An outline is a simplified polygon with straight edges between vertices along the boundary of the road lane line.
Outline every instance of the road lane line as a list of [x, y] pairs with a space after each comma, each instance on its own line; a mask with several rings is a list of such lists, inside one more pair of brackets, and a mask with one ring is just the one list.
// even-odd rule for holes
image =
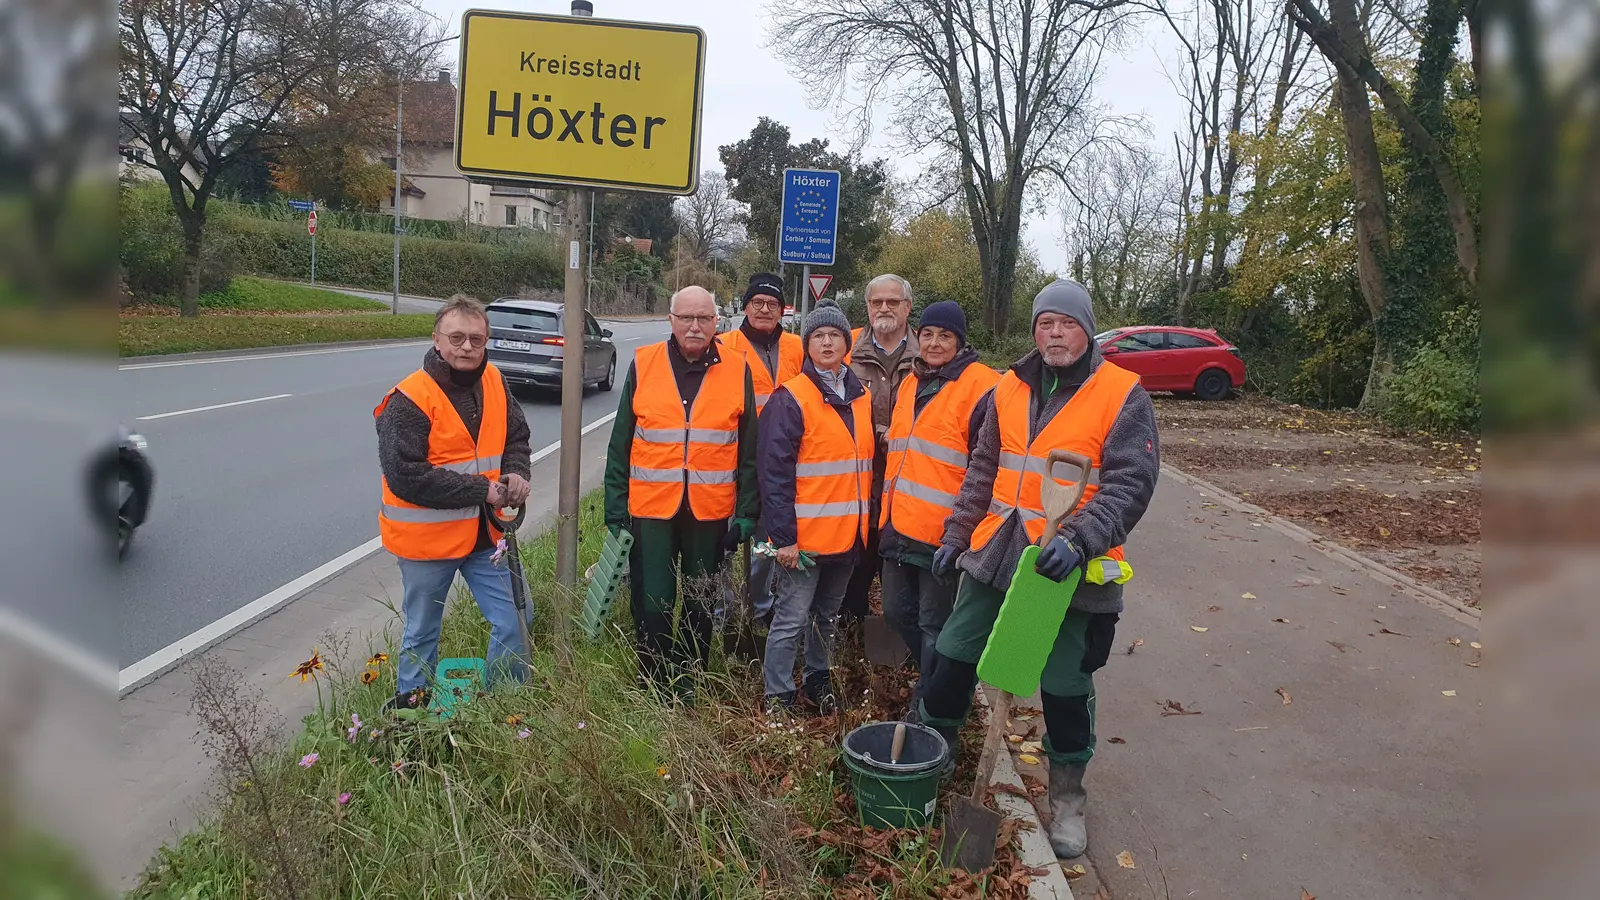
[[313, 350], [291, 351], [276, 353], [218, 357], [151, 363], [139, 363], [119, 366], [119, 371], [129, 371], [245, 361], [278, 359], [302, 356], [321, 355], [414, 347], [427, 342], [419, 340], [394, 342], [356, 347], [329, 348]]
[[[192, 654], [203, 651], [254, 623], [311, 588], [334, 577], [381, 549], [381, 537], [376, 537], [273, 590], [242, 607], [120, 670], [118, 674], [118, 692], [121, 696], [161, 675]], [[531, 464], [536, 464], [557, 451], [562, 443], [558, 440], [531, 454]], [[586, 435], [614, 420], [618, 413], [612, 412], [585, 426], [581, 433]]]
[[212, 405], [146, 416], [137, 417], [137, 421], [149, 421], [189, 414], [233, 407], [291, 397], [290, 392], [269, 396]]

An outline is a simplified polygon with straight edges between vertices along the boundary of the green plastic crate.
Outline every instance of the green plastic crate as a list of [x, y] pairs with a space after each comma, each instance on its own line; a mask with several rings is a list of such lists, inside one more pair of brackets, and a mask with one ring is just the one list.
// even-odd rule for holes
[[635, 538], [625, 529], [620, 529], [616, 535], [608, 534], [601, 551], [599, 560], [591, 569], [579, 623], [590, 641], [598, 639], [604, 622], [609, 616], [619, 587], [628, 570], [629, 553]]

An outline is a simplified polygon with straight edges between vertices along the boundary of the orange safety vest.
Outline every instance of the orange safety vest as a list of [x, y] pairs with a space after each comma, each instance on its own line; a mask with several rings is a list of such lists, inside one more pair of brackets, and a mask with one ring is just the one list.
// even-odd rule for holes
[[[476, 442], [439, 384], [425, 371], [417, 370], [394, 387], [374, 409], [375, 420], [384, 410], [396, 391], [410, 399], [429, 418], [428, 462], [435, 467], [499, 481], [507, 428], [507, 399], [503, 377], [495, 365], [488, 364], [480, 379], [482, 390], [482, 413]], [[394, 494], [385, 475], [382, 482], [382, 502], [379, 513], [380, 536], [384, 547], [397, 557], [412, 560], [458, 559], [472, 554], [477, 542], [482, 507], [438, 509], [413, 505]], [[489, 516], [489, 539], [498, 541], [502, 531]]]
[[[1005, 373], [994, 388], [995, 413], [1000, 436], [999, 462], [988, 513], [972, 535], [971, 550], [982, 549], [1012, 513], [1020, 514], [1030, 541], [1037, 544], [1044, 532], [1045, 518], [1041, 497], [1042, 479], [1050, 450], [1067, 449], [1087, 456], [1093, 464], [1084, 496], [1074, 511], [1093, 499], [1097, 492], [1103, 445], [1131, 390], [1140, 383], [1136, 374], [1104, 361], [1066, 404], [1030, 443], [1028, 439], [1032, 389], [1012, 371]], [[1120, 563], [1124, 558], [1122, 546], [1111, 548], [1105, 555]]]
[[902, 381], [886, 437], [888, 449], [884, 498], [879, 527], [892, 523], [898, 533], [933, 546], [941, 543], [946, 519], [951, 514], [968, 465], [969, 425], [974, 407], [999, 379], [999, 374], [985, 364], [975, 362], [967, 366], [957, 380], [943, 386], [918, 414], [915, 409], [919, 381], [914, 372]]
[[801, 374], [782, 385], [793, 395], [802, 413], [804, 430], [797, 455], [795, 490], [795, 507], [798, 549], [822, 556], [850, 551], [858, 539], [863, 545], [867, 541], [874, 446], [870, 396], [864, 393], [851, 403], [854, 437], [836, 410], [825, 399], [809, 375]]
[[848, 366], [852, 364], [854, 349], [858, 346], [862, 335], [867, 329], [864, 327], [859, 327], [852, 330], [850, 334], [851, 338], [850, 345], [845, 354], [843, 360], [843, 365]]
[[672, 519], [679, 511], [687, 483], [690, 508], [698, 521], [713, 521], [731, 517], [735, 509], [740, 419], [744, 412], [746, 362], [743, 353], [730, 353], [708, 368], [691, 409], [686, 413], [668, 354], [666, 341], [638, 349], [635, 359], [635, 381], [632, 402], [635, 424], [630, 455], [629, 513], [636, 518]]
[[757, 409], [763, 409], [777, 384], [781, 384], [801, 373], [804, 361], [804, 351], [799, 335], [780, 331], [778, 350], [778, 369], [775, 375], [769, 372], [764, 362], [748, 337], [742, 331], [736, 330], [726, 337], [718, 340], [725, 351], [745, 354], [752, 377]]

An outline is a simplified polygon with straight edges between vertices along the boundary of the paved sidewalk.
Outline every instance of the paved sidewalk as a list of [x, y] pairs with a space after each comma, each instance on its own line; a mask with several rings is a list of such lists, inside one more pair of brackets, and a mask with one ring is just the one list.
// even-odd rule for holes
[[[1269, 517], [1240, 512], [1211, 490], [1164, 472], [1154, 503], [1127, 548], [1136, 572], [1110, 663], [1097, 677], [1099, 748], [1089, 771], [1090, 862], [1115, 900], [1155, 898], [1302, 898], [1302, 891], [1319, 898], [1460, 898], [1474, 894], [1479, 864], [1474, 791], [1480, 776], [1480, 708], [1489, 690], [1469, 643], [1479, 640], [1476, 618], [1427, 599], [1316, 547]], [[1175, 715], [1168, 700], [1197, 715]], [[1136, 868], [1118, 864], [1125, 850]]]
[[[212, 768], [198, 741], [199, 722], [191, 713], [191, 678], [182, 665], [120, 699], [120, 798], [123, 804], [111, 864], [122, 890], [132, 887], [140, 871], [162, 843], [177, 838], [193, 826], [207, 810]], [[240, 671], [251, 687], [260, 689], [282, 719], [286, 736], [293, 733], [302, 717], [316, 709], [316, 691], [288, 676], [330, 630], [349, 639], [349, 662], [358, 666], [370, 650], [399, 639], [400, 621], [397, 615], [402, 591], [398, 567], [387, 551], [379, 551], [215, 646], [211, 652]], [[521, 534], [527, 538], [553, 524], [556, 504], [555, 489], [560, 455], [558, 451], [535, 464], [531, 480], [535, 487]], [[585, 492], [600, 485], [609, 430], [602, 427], [584, 439], [581, 483]]]

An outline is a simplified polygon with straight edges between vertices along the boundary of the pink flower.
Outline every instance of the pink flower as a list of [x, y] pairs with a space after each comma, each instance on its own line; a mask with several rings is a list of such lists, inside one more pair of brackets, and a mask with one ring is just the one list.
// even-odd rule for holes
[[344, 792], [339, 795], [338, 802], [341, 807], [346, 806], [350, 803], [352, 796], [350, 792]]
[[313, 752], [306, 755], [300, 759], [299, 764], [302, 768], [311, 768], [320, 758], [318, 753]]
[[517, 734], [517, 738], [520, 740], [524, 740], [531, 736], [531, 731], [527, 729], [522, 729]]
[[362, 721], [356, 713], [352, 713], [350, 717], [353, 725], [347, 729], [347, 738], [350, 743], [354, 743], [363, 725]]
[[577, 723], [576, 728], [579, 730], [584, 730], [586, 727], [586, 722], [582, 721]]

